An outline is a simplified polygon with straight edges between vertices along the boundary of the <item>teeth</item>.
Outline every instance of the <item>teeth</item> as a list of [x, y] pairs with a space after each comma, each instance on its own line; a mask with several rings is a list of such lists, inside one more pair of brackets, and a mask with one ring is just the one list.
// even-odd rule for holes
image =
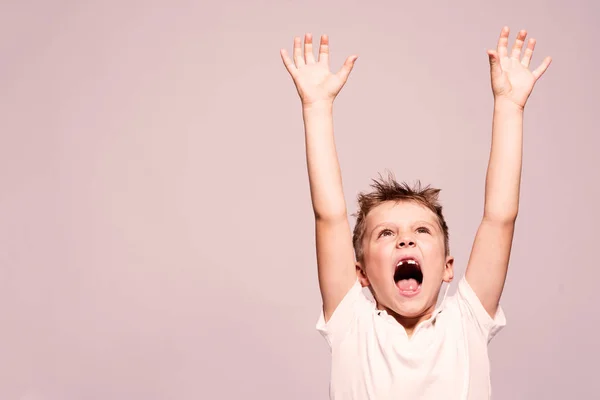
[[397, 267], [403, 265], [404, 263], [411, 264], [415, 264], [415, 265], [417, 264], [415, 260], [410, 259], [408, 260], [402, 260], [398, 262]]

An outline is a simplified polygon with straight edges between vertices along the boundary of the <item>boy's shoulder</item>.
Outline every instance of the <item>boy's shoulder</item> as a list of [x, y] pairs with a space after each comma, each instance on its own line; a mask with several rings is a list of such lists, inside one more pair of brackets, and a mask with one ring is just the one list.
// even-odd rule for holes
[[456, 308], [459, 315], [466, 329], [474, 329], [489, 342], [506, 324], [506, 319], [503, 308], [500, 305], [494, 317], [490, 316], [465, 277], [463, 277], [459, 280], [456, 292], [448, 300], [447, 308]]
[[[374, 299], [369, 294], [361, 285], [358, 279], [348, 291], [330, 318], [326, 322], [322, 309], [316, 325], [317, 329], [327, 341], [330, 346], [352, 334], [364, 337], [367, 331], [378, 336], [387, 336], [397, 331], [399, 323], [387, 312], [377, 309]], [[489, 342], [506, 324], [506, 320], [503, 309], [499, 307], [494, 319], [489, 315], [471, 287], [465, 277], [459, 280], [455, 292], [447, 297], [449, 287], [446, 287], [442, 302], [427, 321], [422, 322], [424, 329], [430, 328], [438, 331], [449, 330], [466, 333], [471, 337], [475, 335]]]

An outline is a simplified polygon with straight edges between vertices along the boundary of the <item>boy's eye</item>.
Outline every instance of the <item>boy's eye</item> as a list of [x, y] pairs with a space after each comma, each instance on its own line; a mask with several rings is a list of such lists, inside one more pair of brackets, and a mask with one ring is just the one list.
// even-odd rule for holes
[[429, 229], [428, 229], [425, 227], [421, 227], [417, 229], [417, 232], [420, 233], [429, 233]]
[[379, 237], [385, 236], [389, 236], [387, 235], [394, 233], [389, 229], [385, 229], [380, 232]]

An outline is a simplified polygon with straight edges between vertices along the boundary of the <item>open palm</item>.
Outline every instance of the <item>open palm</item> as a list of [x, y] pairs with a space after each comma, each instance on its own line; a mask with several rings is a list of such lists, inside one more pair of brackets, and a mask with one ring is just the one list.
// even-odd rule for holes
[[507, 99], [523, 109], [531, 93], [536, 82], [543, 74], [551, 63], [551, 57], [546, 57], [538, 68], [532, 71], [528, 70], [536, 43], [534, 39], [530, 39], [524, 53], [521, 59], [522, 48], [527, 34], [526, 30], [521, 30], [518, 35], [510, 54], [508, 54], [508, 47], [509, 27], [503, 27], [496, 50], [488, 50], [488, 54], [490, 62], [492, 89], [495, 97]]
[[284, 64], [292, 78], [302, 101], [303, 105], [309, 105], [324, 101], [328, 102], [332, 102], [345, 84], [356, 60], [357, 56], [349, 56], [340, 70], [336, 73], [330, 72], [329, 59], [329, 41], [326, 35], [321, 36], [318, 57], [316, 61], [313, 53], [312, 34], [306, 34], [304, 40], [304, 48], [302, 48], [301, 38], [298, 37], [294, 38], [293, 63], [285, 49], [281, 49], [281, 56]]

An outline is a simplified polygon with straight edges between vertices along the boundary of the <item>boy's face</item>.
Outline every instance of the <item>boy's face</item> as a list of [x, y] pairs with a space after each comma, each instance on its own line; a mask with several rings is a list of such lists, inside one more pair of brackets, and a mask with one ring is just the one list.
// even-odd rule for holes
[[389, 201], [381, 204], [371, 210], [366, 217], [366, 227], [362, 242], [363, 250], [363, 261], [357, 264], [357, 272], [363, 286], [370, 286], [380, 308], [386, 309], [405, 318], [419, 318], [434, 310], [442, 282], [450, 282], [453, 277], [453, 258], [445, 255], [444, 235], [436, 215], [429, 209], [415, 202], [410, 201], [394, 202]]

